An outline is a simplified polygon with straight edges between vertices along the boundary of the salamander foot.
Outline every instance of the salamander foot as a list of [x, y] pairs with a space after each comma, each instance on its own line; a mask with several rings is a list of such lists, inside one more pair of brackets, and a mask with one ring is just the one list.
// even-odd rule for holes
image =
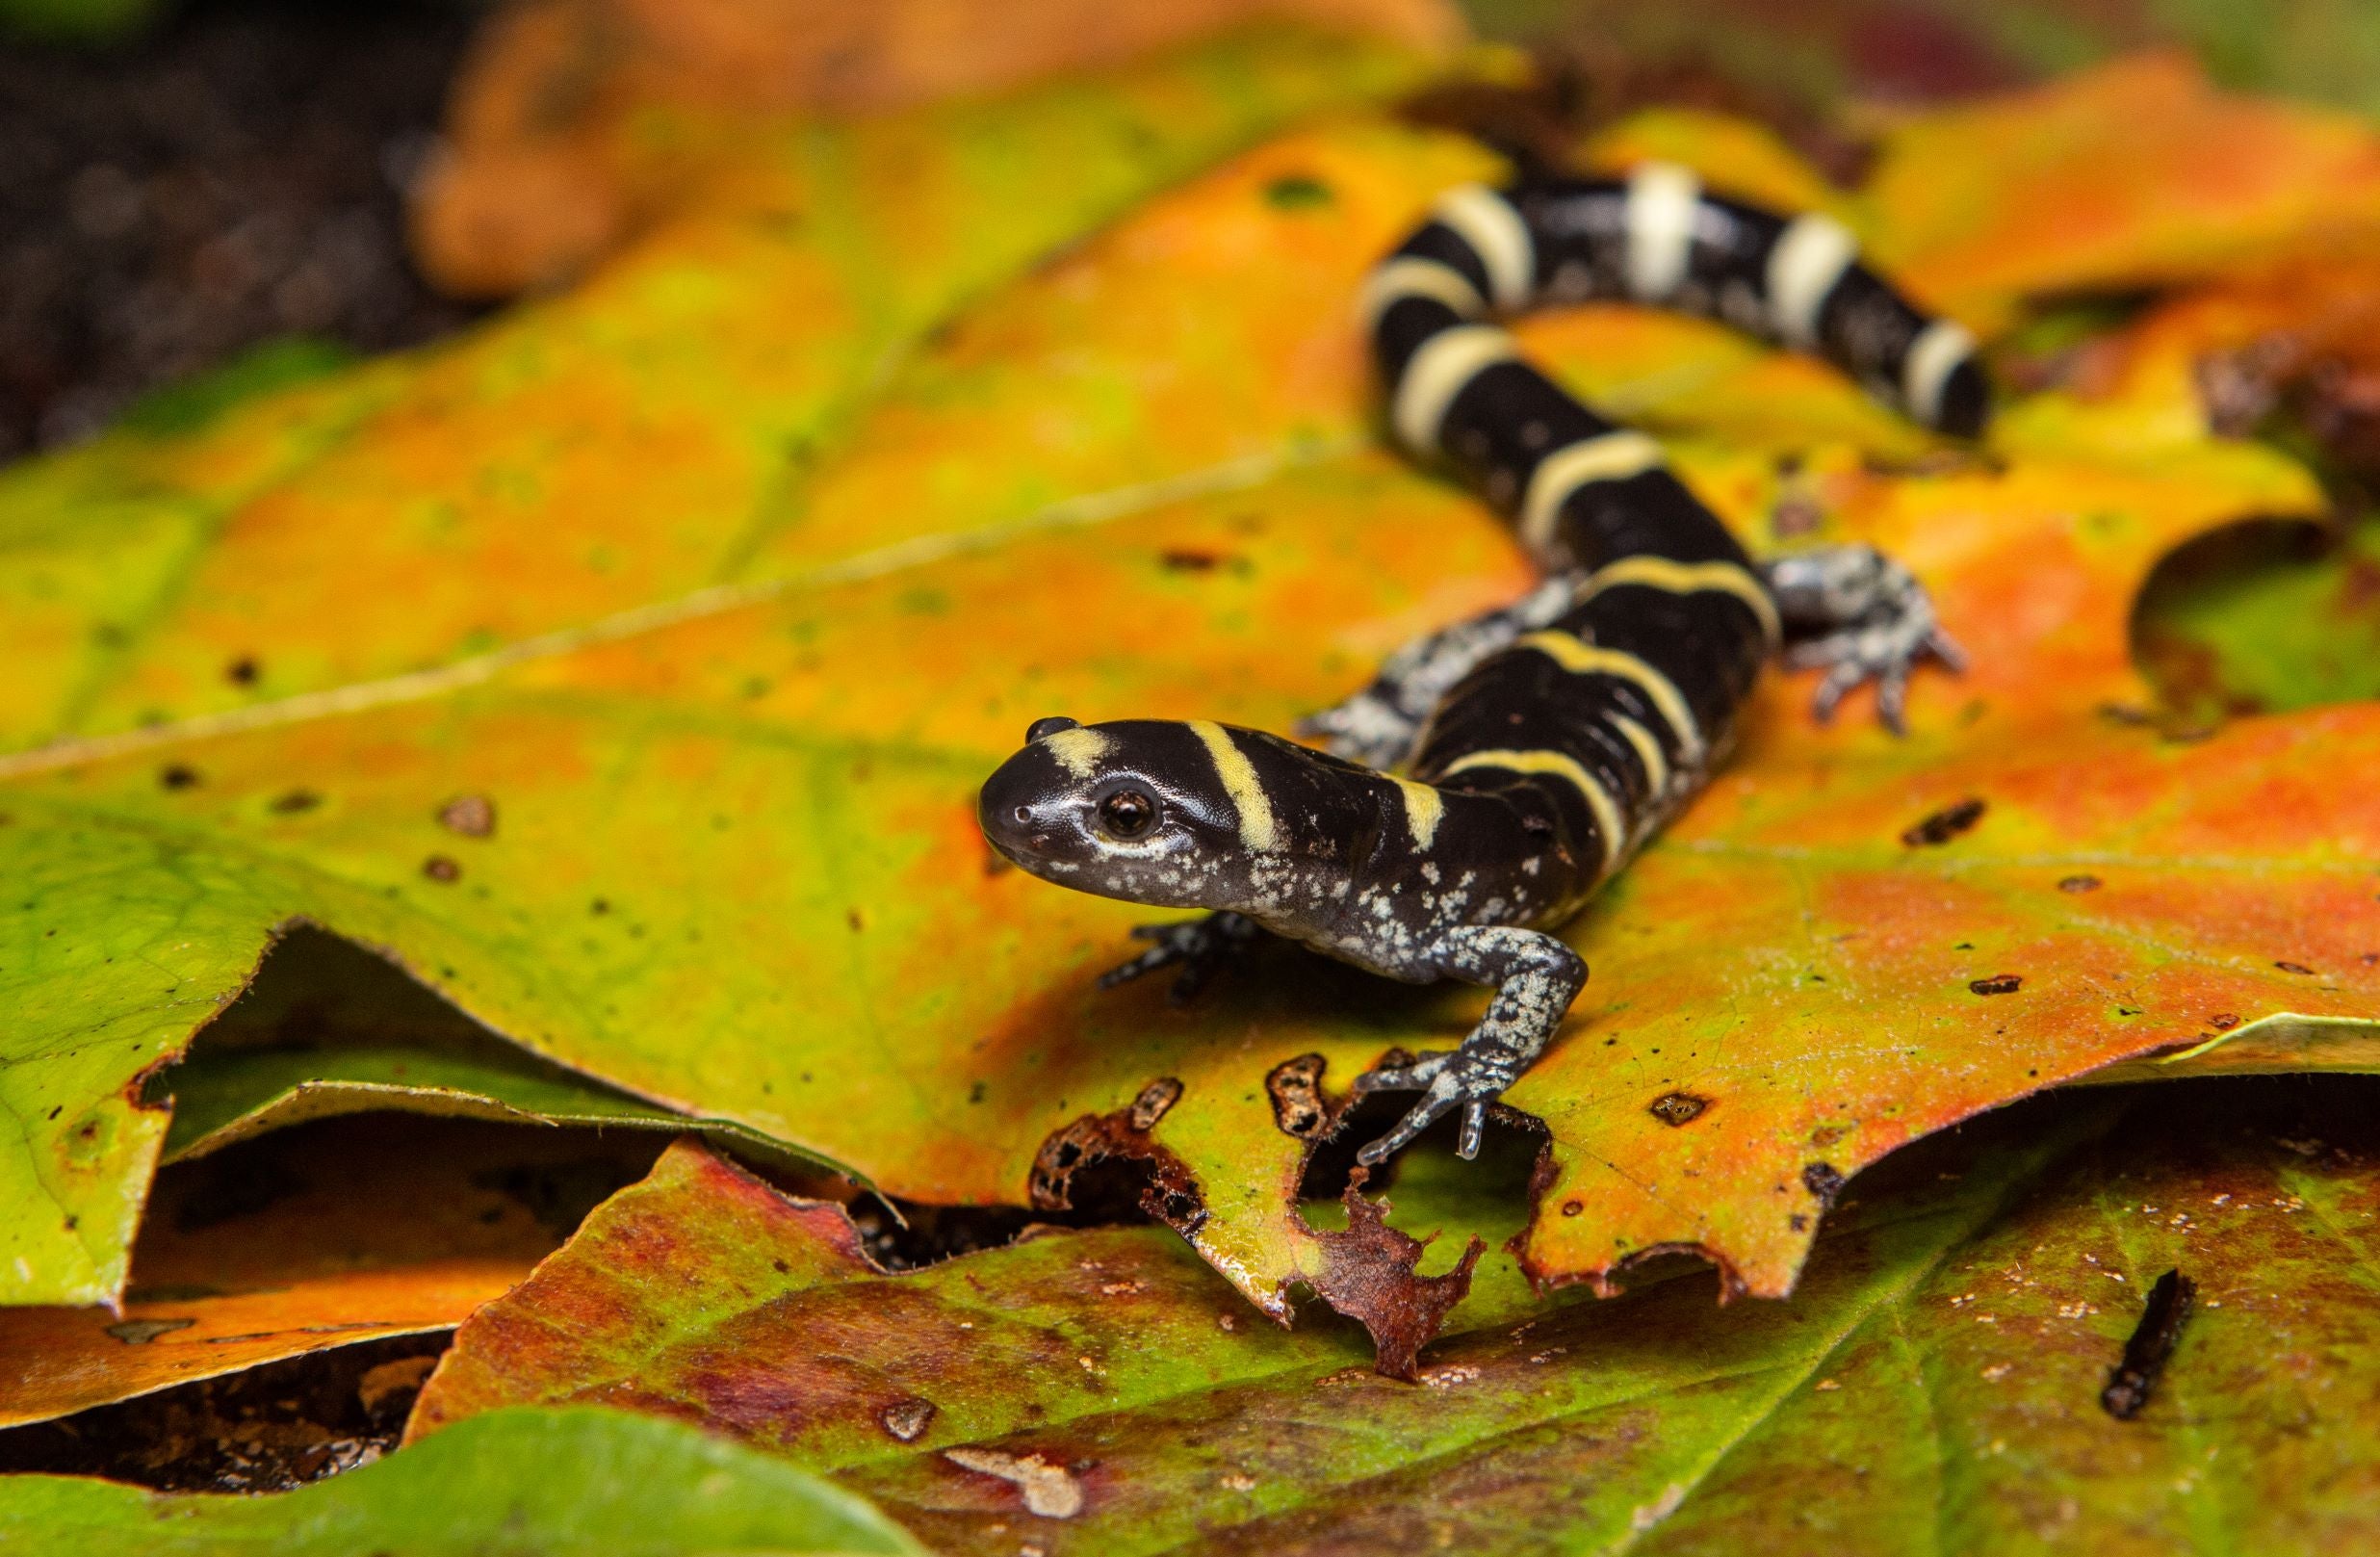
[[1904, 711], [1909, 677], [1919, 662], [1930, 657], [1954, 672], [1965, 668], [1965, 656], [1941, 630], [1926, 589], [1904, 565], [1869, 546], [1852, 545], [1824, 548], [1773, 559], [1763, 568], [1789, 633], [1782, 659], [1790, 668], [1824, 668], [1826, 672], [1813, 699], [1813, 715], [1824, 723], [1849, 692], [1870, 681], [1876, 683], [1878, 719], [1897, 734], [1905, 733]]
[[1565, 943], [1543, 932], [1502, 926], [1462, 926], [1445, 933], [1432, 958], [1439, 974], [1497, 989], [1485, 1018], [1457, 1050], [1410, 1056], [1392, 1052], [1384, 1064], [1358, 1077], [1353, 1086], [1358, 1097], [1377, 1091], [1421, 1091], [1424, 1095], [1387, 1134], [1364, 1146], [1356, 1156], [1360, 1164], [1374, 1167], [1410, 1143], [1439, 1119], [1460, 1108], [1458, 1155], [1467, 1160], [1477, 1156], [1488, 1106], [1526, 1071], [1550, 1041], [1588, 975], [1587, 965]]
[[1167, 996], [1170, 1003], [1186, 1006], [1215, 975], [1245, 957], [1261, 930], [1255, 921], [1237, 913], [1223, 910], [1197, 920], [1135, 926], [1132, 936], [1154, 943], [1145, 953], [1099, 975], [1098, 987], [1109, 989], [1171, 965], [1181, 969]]

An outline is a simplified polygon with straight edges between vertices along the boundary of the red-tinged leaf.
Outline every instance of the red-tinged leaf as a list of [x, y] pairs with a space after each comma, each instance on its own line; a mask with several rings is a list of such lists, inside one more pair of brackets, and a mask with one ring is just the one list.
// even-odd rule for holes
[[[1459, 1039], [1477, 1001], [1401, 990], [1283, 952], [1186, 1015], [1153, 990], [1092, 991], [1136, 913], [993, 869], [972, 822], [973, 789], [1033, 716], [1215, 715], [1275, 728], [1351, 688], [1403, 636], [1517, 591], [1527, 569], [1483, 507], [1371, 445], [1372, 399], [1347, 303], [1364, 268], [1442, 185], [1487, 169], [1474, 148], [1358, 119], [1281, 139], [1165, 197], [991, 300], [879, 387], [866, 416], [757, 545], [762, 584], [669, 601], [491, 660], [9, 760], [12, 864], [39, 888], [0, 968], [54, 1003], [55, 1024], [113, 1022], [75, 1090], [111, 1122], [121, 1078], [187, 1038], [192, 1010], [236, 985], [270, 929], [299, 916], [390, 953], [497, 1030], [656, 1103], [736, 1122], [848, 1163], [896, 1196], [938, 1202], [1022, 1200], [1052, 1137], [1129, 1112], [1154, 1081], [1178, 1082], [1173, 1105], [1136, 1133], [1172, 1178], [1161, 1207], [1255, 1302], [1285, 1314], [1290, 1285], [1331, 1278], [1330, 1245], [1293, 1208], [1308, 1139], [1277, 1124], [1264, 1077], [1310, 1052], [1334, 1090], [1386, 1051]], [[1889, 1147], [2031, 1089], [2238, 1030], [2261, 1042], [2370, 1021], [2378, 974], [2358, 960], [2372, 910], [2350, 891], [2375, 827], [2367, 795], [2313, 776], [2365, 759], [2370, 710], [2328, 710], [2167, 742], [2123, 653], [2131, 599], [2158, 555], [2244, 514], [2314, 515], [2323, 495], [2302, 466], [2154, 402], [2028, 395], [1979, 454], [1940, 449], [1826, 373], [1696, 324], [1604, 308], [1533, 325], [1530, 342], [1593, 396], [1664, 434], [1687, 477], [1755, 543], [1865, 537], [1909, 558], [1979, 667], [1919, 686], [1911, 740], [1807, 725], [1803, 687], [1776, 687], [1753, 712], [1737, 766], [1572, 933], [1597, 973], [1563, 1041], [1511, 1100], [1551, 1127], [1550, 1193], [1526, 1251], [1543, 1281], [1598, 1281], [1653, 1248], [1700, 1247], [1757, 1293], [1789, 1288], [1825, 1199]], [[1975, 798], [1983, 813], [1938, 846], [1901, 839]], [[91, 1178], [132, 1200], [142, 1135]], [[504, 819], [482, 835], [442, 819], [471, 793]], [[162, 1003], [138, 957], [188, 972]], [[2153, 221], [2133, 232], [2144, 274], [2164, 262]], [[325, 798], [300, 813], [275, 809], [296, 785]]]
[[171, 1170], [160, 1179], [133, 1254], [133, 1284], [118, 1309], [13, 1308], [0, 1310], [0, 1427], [38, 1421], [328, 1348], [453, 1327], [482, 1304], [511, 1288], [566, 1236], [588, 1205], [642, 1171], [655, 1150], [629, 1137], [599, 1143], [592, 1135], [374, 1119], [294, 1130]]
[[[865, 1492], [940, 1551], [1326, 1551], [1415, 1549], [1894, 1550], [1917, 1528], [1947, 1553], [2006, 1550], [2046, 1531], [2082, 1550], [2348, 1550], [2374, 1538], [2370, 1425], [2355, 1413], [2380, 1366], [2367, 1325], [2378, 1186], [2370, 1081], [2322, 1084], [2194, 1086], [2036, 1103], [1915, 1150], [1859, 1186], [1789, 1303], [1717, 1309], [1704, 1279], [1663, 1279], [1619, 1300], [1538, 1307], [1501, 1285], [1461, 1310], [1411, 1385], [1378, 1377], [1344, 1332], [1250, 1326], [1229, 1291], [1152, 1230], [1054, 1233], [893, 1277], [869, 1269], [835, 1207], [787, 1202], [695, 1149], [676, 1149], [526, 1285], [468, 1323], [418, 1405], [412, 1432], [432, 1443], [484, 1410], [601, 1398], [711, 1426]], [[2178, 1265], [2197, 1285], [2197, 1307], [2134, 1420], [2114, 1421], [2099, 1402], [2157, 1276]], [[1500, 1232], [1499, 1207], [1421, 1192], [1478, 1181], [1439, 1174], [1424, 1157], [1412, 1199], [1462, 1232]]]

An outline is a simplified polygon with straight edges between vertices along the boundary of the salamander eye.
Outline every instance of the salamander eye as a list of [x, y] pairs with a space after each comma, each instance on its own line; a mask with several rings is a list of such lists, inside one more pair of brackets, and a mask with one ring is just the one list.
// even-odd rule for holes
[[1129, 842], [1145, 837], [1154, 826], [1158, 814], [1156, 803], [1148, 794], [1129, 789], [1116, 791], [1100, 801], [1098, 808], [1100, 830], [1116, 840]]

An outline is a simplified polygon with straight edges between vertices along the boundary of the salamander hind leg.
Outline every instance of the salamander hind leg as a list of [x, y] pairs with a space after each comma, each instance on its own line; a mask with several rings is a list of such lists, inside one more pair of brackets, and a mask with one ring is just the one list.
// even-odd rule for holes
[[1379, 1067], [1355, 1080], [1358, 1095], [1380, 1091], [1421, 1091], [1424, 1095], [1388, 1133], [1358, 1152], [1358, 1163], [1376, 1165], [1407, 1145], [1437, 1120], [1461, 1108], [1458, 1155], [1472, 1159], [1480, 1148], [1488, 1107], [1529, 1068], [1549, 1043], [1589, 974], [1586, 963], [1563, 942], [1544, 932], [1503, 926], [1463, 926], [1448, 931], [1432, 956], [1439, 974], [1496, 989], [1486, 1017], [1456, 1051], [1427, 1052], [1405, 1064]]
[[1219, 911], [1195, 920], [1135, 926], [1133, 937], [1154, 943], [1138, 956], [1099, 975], [1099, 988], [1112, 988], [1171, 965], [1181, 969], [1169, 991], [1168, 1000], [1177, 1005], [1188, 1004], [1214, 976], [1244, 958], [1260, 934], [1260, 925], [1245, 916], [1231, 911]]
[[1908, 680], [1915, 665], [1928, 656], [1954, 672], [1964, 668], [1965, 656], [1940, 628], [1928, 594], [1904, 565], [1867, 545], [1847, 545], [1801, 552], [1770, 560], [1762, 568], [1787, 633], [1782, 658], [1790, 668], [1822, 668], [1826, 671], [1813, 701], [1813, 713], [1822, 722], [1829, 718], [1844, 696], [1865, 682], [1876, 682], [1878, 717], [1889, 729], [1901, 734]]
[[1546, 627], [1571, 607], [1581, 576], [1566, 572], [1555, 574], [1519, 601], [1456, 623], [1408, 644], [1389, 657], [1372, 685], [1339, 704], [1307, 716], [1297, 725], [1300, 735], [1320, 739], [1333, 754], [1384, 770], [1403, 765], [1436, 702], [1486, 657], [1508, 646], [1523, 634]]

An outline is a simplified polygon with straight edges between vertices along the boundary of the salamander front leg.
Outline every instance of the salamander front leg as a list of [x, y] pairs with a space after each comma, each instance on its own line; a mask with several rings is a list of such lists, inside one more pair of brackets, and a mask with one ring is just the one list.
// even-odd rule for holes
[[1243, 958], [1262, 931], [1255, 921], [1236, 912], [1219, 911], [1196, 920], [1135, 926], [1132, 936], [1154, 943], [1146, 952], [1099, 976], [1099, 988], [1112, 988], [1171, 965], [1181, 969], [1168, 994], [1171, 1004], [1187, 1005], [1216, 974]]
[[1940, 629], [1927, 591], [1905, 566], [1869, 546], [1846, 545], [1798, 553], [1769, 560], [1762, 568], [1787, 632], [1783, 659], [1790, 668], [1824, 668], [1827, 672], [1814, 698], [1813, 713], [1823, 722], [1828, 719], [1844, 696], [1866, 681], [1876, 682], [1878, 718], [1897, 734], [1904, 732], [1903, 711], [1909, 676], [1917, 662], [1930, 656], [1954, 672], [1964, 668], [1965, 656]]
[[1543, 1051], [1589, 974], [1586, 963], [1563, 942], [1544, 932], [1499, 926], [1463, 926], [1447, 932], [1434, 957], [1439, 974], [1497, 989], [1484, 1020], [1455, 1051], [1427, 1052], [1406, 1064], [1381, 1067], [1356, 1078], [1355, 1092], [1419, 1090], [1424, 1094], [1393, 1129], [1358, 1152], [1358, 1162], [1373, 1167], [1407, 1145], [1439, 1118], [1461, 1107], [1458, 1155], [1472, 1159], [1480, 1148], [1487, 1109]]
[[1299, 721], [1299, 734], [1321, 739], [1333, 754], [1384, 770], [1399, 766], [1409, 755], [1425, 719], [1449, 689], [1488, 656], [1510, 645], [1520, 635], [1544, 628], [1570, 607], [1581, 575], [1557, 574], [1518, 601], [1455, 624], [1409, 643], [1390, 657], [1370, 686], [1341, 703]]

